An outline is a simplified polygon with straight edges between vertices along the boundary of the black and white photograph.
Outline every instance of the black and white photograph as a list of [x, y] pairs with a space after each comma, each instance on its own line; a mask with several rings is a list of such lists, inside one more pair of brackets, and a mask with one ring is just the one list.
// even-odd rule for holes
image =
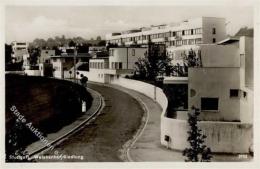
[[126, 164], [134, 165], [154, 163], [158, 165], [166, 163], [170, 166], [176, 162], [183, 164], [190, 162], [199, 162], [203, 166], [207, 162], [233, 162], [228, 164], [252, 164], [256, 159], [257, 150], [255, 145], [257, 126], [255, 92], [255, 68], [259, 60], [256, 56], [256, 40], [259, 24], [256, 19], [259, 8], [259, 0], [248, 3], [238, 0], [236, 4], [233, 0], [205, 2], [201, 0], [173, 3], [138, 1], [123, 3], [116, 1], [97, 3], [93, 1], [49, 1], [45, 3], [37, 0], [24, 3], [18, 1], [2, 3], [3, 35], [2, 77], [3, 90], [2, 135], [4, 163], [9, 165], [16, 164], [71, 164], [80, 164], [88, 168], [88, 164], [110, 162], [115, 165]]

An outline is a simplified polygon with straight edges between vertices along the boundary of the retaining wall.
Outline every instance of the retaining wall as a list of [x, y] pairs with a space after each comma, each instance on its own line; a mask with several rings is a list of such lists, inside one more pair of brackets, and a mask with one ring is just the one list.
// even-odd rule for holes
[[[205, 142], [207, 146], [211, 148], [212, 152], [223, 153], [248, 153], [251, 145], [252, 145], [252, 125], [250, 124], [235, 122], [230, 122], [208, 121], [202, 121], [198, 122], [198, 126], [207, 137]], [[161, 119], [161, 144], [165, 146], [169, 146], [169, 148], [177, 150], [183, 150], [189, 146], [187, 140], [188, 136], [187, 131], [190, 129], [186, 120], [173, 119], [162, 116]], [[168, 135], [170, 138], [170, 142], [166, 142], [164, 139], [165, 135]]]

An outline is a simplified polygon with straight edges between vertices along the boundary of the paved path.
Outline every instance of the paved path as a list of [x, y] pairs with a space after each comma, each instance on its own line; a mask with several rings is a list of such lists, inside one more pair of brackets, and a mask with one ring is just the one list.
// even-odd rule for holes
[[[70, 137], [55, 148], [55, 149], [59, 154], [68, 155], [81, 155], [85, 158], [83, 160], [71, 159], [65, 159], [61, 161], [96, 162], [113, 162], [122, 161], [120, 157], [120, 151], [119, 151], [127, 140], [131, 139], [134, 134], [140, 125], [143, 114], [143, 110], [139, 103], [133, 98], [127, 94], [121, 91], [108, 87], [100, 85], [90, 84], [89, 87], [101, 93], [105, 100], [105, 106], [100, 115], [89, 125], [84, 128], [74, 135]], [[53, 155], [53, 152], [46, 152], [45, 155]], [[50, 161], [60, 161], [58, 160], [47, 160]]]

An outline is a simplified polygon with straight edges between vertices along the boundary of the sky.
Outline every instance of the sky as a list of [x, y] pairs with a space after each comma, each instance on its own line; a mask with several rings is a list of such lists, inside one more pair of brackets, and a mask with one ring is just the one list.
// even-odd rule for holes
[[247, 6], [6, 6], [5, 11], [5, 22], [6, 42], [9, 43], [13, 41], [25, 41], [30, 42], [37, 38], [41, 38], [46, 39], [52, 37], [64, 35], [69, 38], [80, 36], [86, 39], [95, 38], [100, 35], [103, 38], [105, 38], [105, 34], [115, 32], [152, 25], [179, 22], [184, 20], [203, 16], [214, 17], [222, 17], [226, 18], [227, 27], [226, 27], [228, 35], [233, 35], [242, 27], [253, 28], [253, 7]]

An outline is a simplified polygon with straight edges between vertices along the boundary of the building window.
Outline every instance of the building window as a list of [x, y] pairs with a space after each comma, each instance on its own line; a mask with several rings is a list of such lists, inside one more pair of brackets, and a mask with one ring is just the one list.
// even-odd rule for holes
[[113, 61], [111, 66], [113, 70], [114, 68], [115, 70], [115, 63]]
[[48, 51], [45, 51], [46, 54], [48, 54]]
[[182, 34], [183, 35], [185, 35], [185, 31], [183, 29]]
[[187, 45], [188, 41], [189, 40], [183, 40], [182, 43], [183, 45]]
[[181, 46], [182, 45], [182, 41], [181, 40], [177, 40], [176, 43], [177, 46]]
[[135, 56], [135, 49], [132, 49], [132, 56]]
[[119, 62], [119, 69], [122, 69], [122, 62]]
[[201, 110], [218, 110], [218, 100], [220, 99], [216, 98], [201, 98]]
[[213, 28], [212, 30], [212, 34], [216, 34], [216, 28]]
[[110, 56], [114, 56], [114, 49], [111, 49], [110, 52]]
[[199, 44], [203, 41], [202, 40], [201, 38], [197, 38], [196, 40], [195, 38], [195, 43], [198, 44]]
[[243, 93], [243, 97], [246, 98], [247, 96], [247, 92], [244, 91]]
[[193, 35], [193, 29], [191, 29], [191, 35]]
[[178, 31], [176, 34], [178, 35], [176, 36], [181, 36], [182, 35], [182, 31]]
[[232, 98], [236, 97], [239, 97], [239, 90], [237, 89], [230, 89], [230, 97], [234, 97]]
[[176, 32], [172, 32], [172, 36], [176, 36]]
[[216, 41], [216, 39], [214, 37], [212, 41], [214, 44]]
[[195, 44], [195, 40], [193, 39], [189, 39], [188, 42], [189, 45], [191, 45]]
[[118, 69], [118, 62], [115, 62], [115, 69]]

